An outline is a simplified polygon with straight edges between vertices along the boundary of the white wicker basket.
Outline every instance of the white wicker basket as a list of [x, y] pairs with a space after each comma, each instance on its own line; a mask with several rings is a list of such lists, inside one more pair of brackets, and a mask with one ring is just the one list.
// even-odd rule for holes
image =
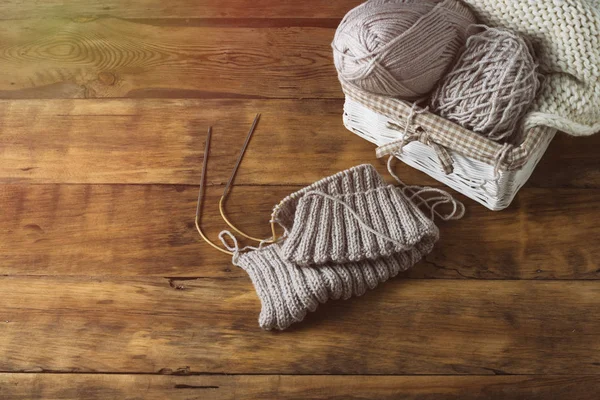
[[[410, 118], [408, 132], [413, 136], [410, 142], [404, 144], [400, 152], [395, 151], [394, 155], [407, 164], [425, 173], [492, 210], [500, 210], [508, 207], [518, 191], [528, 179], [556, 133], [555, 129], [543, 127], [534, 128], [517, 136], [515, 143], [504, 146], [465, 129], [436, 115], [427, 112], [411, 117], [411, 105], [403, 101], [371, 94], [343, 85], [346, 96], [343, 120], [346, 127], [356, 134], [380, 146], [402, 139], [407, 122]], [[452, 171], [444, 170], [444, 160], [445, 157], [451, 161]], [[428, 134], [423, 141], [423, 131]], [[442, 149], [445, 156], [439, 156]]]

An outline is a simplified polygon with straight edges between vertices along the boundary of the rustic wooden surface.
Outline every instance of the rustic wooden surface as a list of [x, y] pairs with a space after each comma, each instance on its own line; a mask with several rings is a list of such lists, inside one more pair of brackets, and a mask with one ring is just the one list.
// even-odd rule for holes
[[295, 375], [207, 375], [195, 376], [76, 374], [47, 374], [5, 374], [3, 389], [8, 389], [12, 400], [29, 400], [33, 397], [60, 400], [82, 399], [91, 400], [119, 399], [170, 400], [211, 400], [262, 399], [361, 400], [367, 399], [390, 400], [404, 399], [411, 400], [454, 399], [466, 400], [497, 399], [513, 400], [517, 399], [542, 400], [567, 398], [581, 400], [597, 400], [597, 392], [600, 388], [600, 383], [596, 376], [465, 376], [357, 376], [323, 375], [315, 376]]
[[[7, 1], [0, 3], [0, 210], [0, 399], [417, 399], [597, 399], [600, 395], [600, 163], [597, 153], [600, 137], [582, 138], [557, 137], [530, 180], [507, 210], [493, 213], [465, 198], [468, 214], [462, 221], [440, 224], [442, 238], [433, 253], [410, 271], [361, 298], [324, 304], [304, 322], [283, 333], [263, 332], [257, 326], [259, 303], [246, 274], [200, 241], [192, 224], [207, 127], [214, 126], [204, 223], [211, 238], [223, 228], [215, 206], [255, 112], [263, 113], [228, 203], [230, 218], [255, 235], [267, 235], [270, 209], [281, 197], [315, 180], [360, 163], [373, 162], [383, 174], [386, 167], [374, 159], [372, 145], [347, 132], [341, 123], [342, 95], [335, 76], [329, 44], [340, 17], [360, 1], [189, 0]], [[423, 174], [398, 164], [397, 171], [408, 183], [440, 185]]]

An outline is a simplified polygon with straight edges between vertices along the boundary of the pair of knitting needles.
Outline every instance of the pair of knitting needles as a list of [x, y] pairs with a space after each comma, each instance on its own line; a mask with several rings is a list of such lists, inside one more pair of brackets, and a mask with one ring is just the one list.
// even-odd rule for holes
[[[238, 228], [230, 221], [225, 212], [225, 205], [227, 197], [231, 190], [232, 185], [238, 170], [260, 117], [260, 113], [257, 113], [248, 133], [230, 177], [219, 200], [218, 206], [221, 217], [224, 221], [233, 231], [250, 240], [261, 243], [274, 243], [277, 239], [275, 228], [275, 221], [271, 217], [271, 223], [272, 239], [262, 239], [246, 234]], [[203, 205], [203, 200], [205, 189], [205, 178], [212, 135], [212, 127], [208, 127], [206, 142], [203, 160], [195, 220], [195, 225], [199, 234], [204, 241], [217, 250], [226, 254], [233, 255], [234, 253], [222, 248], [210, 240], [203, 231], [201, 227], [201, 220]]]

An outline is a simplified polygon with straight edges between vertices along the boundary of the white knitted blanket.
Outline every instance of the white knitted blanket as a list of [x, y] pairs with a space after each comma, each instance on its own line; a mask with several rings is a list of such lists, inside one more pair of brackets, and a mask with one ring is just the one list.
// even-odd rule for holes
[[600, 0], [465, 0], [471, 7], [481, 22], [491, 26], [503, 26], [517, 31], [530, 38], [535, 48], [540, 65], [540, 70], [547, 78], [525, 122], [525, 128], [541, 125], [551, 126], [575, 136], [586, 136], [600, 131]]

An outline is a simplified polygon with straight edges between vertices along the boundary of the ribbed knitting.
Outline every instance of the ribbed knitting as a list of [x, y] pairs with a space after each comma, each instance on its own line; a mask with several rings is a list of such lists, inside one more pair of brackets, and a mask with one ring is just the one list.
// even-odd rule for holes
[[[428, 232], [430, 223], [404, 196], [398, 188], [393, 186], [388, 186], [357, 193], [343, 194], [328, 198], [318, 194], [324, 192], [308, 192], [298, 203], [293, 226], [288, 238], [284, 241], [282, 248], [285, 258], [303, 266], [330, 262], [337, 263], [361, 261], [365, 259], [375, 259], [411, 249]], [[356, 214], [366, 225], [359, 224]]]
[[320, 266], [302, 267], [289, 261], [284, 258], [279, 244], [275, 244], [239, 255], [236, 264], [246, 271], [251, 279], [261, 303], [261, 309], [259, 317], [259, 325], [262, 329], [269, 330], [275, 329], [284, 330], [292, 324], [303, 320], [308, 311], [315, 311], [319, 303], [324, 303], [329, 299], [347, 299], [353, 296], [361, 296], [369, 289], [373, 289], [379, 284], [395, 276], [401, 271], [409, 269], [431, 251], [438, 238], [437, 233], [426, 237], [410, 250], [388, 257], [341, 264], [325, 264]]
[[286, 234], [288, 235], [293, 226], [297, 207], [300, 200], [304, 197], [306, 193], [313, 191], [321, 191], [325, 193], [334, 195], [358, 193], [386, 186], [386, 182], [372, 165], [368, 164], [362, 164], [340, 172], [322, 179], [287, 196], [278, 204], [274, 207], [273, 216], [274, 220], [285, 229]]
[[410, 201], [396, 187], [388, 186], [372, 165], [361, 165], [324, 179], [286, 197], [274, 210], [274, 219], [284, 227], [288, 236], [283, 242], [235, 255], [234, 262], [249, 274], [262, 304], [259, 323], [263, 329], [284, 329], [293, 323], [301, 321], [308, 311], [314, 311], [319, 304], [331, 299], [344, 299], [362, 294], [412, 266], [431, 251], [439, 236], [438, 228]]

